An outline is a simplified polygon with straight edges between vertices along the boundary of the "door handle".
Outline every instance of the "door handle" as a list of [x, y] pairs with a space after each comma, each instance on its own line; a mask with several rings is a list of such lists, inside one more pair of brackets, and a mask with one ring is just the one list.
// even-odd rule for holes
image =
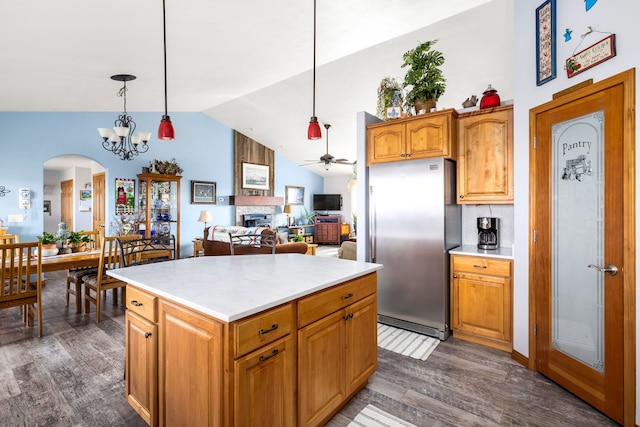
[[608, 275], [613, 276], [617, 275], [618, 271], [618, 270], [617, 266], [610, 264], [608, 264], [604, 267], [599, 267], [593, 264], [589, 264], [587, 268], [592, 268], [599, 271], [600, 272], [610, 274]]

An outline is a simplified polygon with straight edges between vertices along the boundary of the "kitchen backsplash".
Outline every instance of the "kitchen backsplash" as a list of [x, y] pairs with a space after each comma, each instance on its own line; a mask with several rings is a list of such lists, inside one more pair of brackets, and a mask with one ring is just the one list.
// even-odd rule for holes
[[514, 209], [513, 205], [462, 205], [462, 245], [475, 245], [478, 243], [477, 230], [477, 217], [495, 217], [499, 218], [499, 246], [504, 247], [512, 247], [514, 237]]

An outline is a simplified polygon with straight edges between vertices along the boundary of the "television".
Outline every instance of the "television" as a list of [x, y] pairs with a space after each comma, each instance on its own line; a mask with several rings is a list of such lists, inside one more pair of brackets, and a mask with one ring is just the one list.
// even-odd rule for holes
[[337, 211], [341, 210], [342, 206], [342, 196], [339, 194], [313, 194], [313, 211]]

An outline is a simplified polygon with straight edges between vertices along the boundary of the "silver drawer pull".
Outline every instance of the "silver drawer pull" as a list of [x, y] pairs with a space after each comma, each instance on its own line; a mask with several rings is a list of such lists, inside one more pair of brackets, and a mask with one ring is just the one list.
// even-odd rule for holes
[[275, 330], [278, 328], [278, 324], [273, 324], [270, 329], [266, 330], [260, 329], [259, 331], [259, 335], [262, 335]]
[[348, 299], [350, 298], [354, 296], [352, 295], [354, 294], [350, 293], [346, 295], [341, 297], [343, 301], [344, 300]]
[[275, 356], [279, 353], [279, 351], [278, 349], [274, 349], [270, 355], [266, 356], [260, 356], [259, 361], [262, 362], [267, 360]]
[[142, 306], [143, 304], [138, 302], [137, 300], [132, 300], [131, 303], [131, 305], [138, 307]]

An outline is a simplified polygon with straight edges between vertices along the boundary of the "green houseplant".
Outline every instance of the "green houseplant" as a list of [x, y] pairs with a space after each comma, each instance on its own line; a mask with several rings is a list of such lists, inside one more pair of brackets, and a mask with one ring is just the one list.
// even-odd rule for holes
[[415, 106], [416, 113], [423, 109], [428, 111], [432, 108], [435, 108], [436, 102], [446, 89], [446, 81], [440, 68], [444, 63], [445, 59], [442, 52], [431, 49], [438, 39], [418, 44], [419, 45], [414, 48], [406, 52], [403, 56], [404, 63], [402, 67], [408, 67], [403, 84], [403, 88], [411, 87], [406, 96], [407, 107]]
[[45, 248], [45, 245], [49, 247], [51, 247], [50, 245], [56, 246], [57, 242], [59, 239], [55, 234], [44, 231], [41, 236], [37, 236], [37, 240], [41, 243], [43, 248]]
[[386, 112], [387, 107], [396, 105], [401, 106], [404, 102], [402, 87], [401, 83], [394, 78], [386, 76], [382, 79], [378, 87], [377, 109], [376, 111], [378, 118], [385, 120], [387, 117]]
[[71, 231], [67, 239], [69, 245], [72, 249], [72, 252], [80, 252], [86, 250], [87, 246], [87, 243], [92, 243], [93, 239], [82, 231], [79, 232]]

